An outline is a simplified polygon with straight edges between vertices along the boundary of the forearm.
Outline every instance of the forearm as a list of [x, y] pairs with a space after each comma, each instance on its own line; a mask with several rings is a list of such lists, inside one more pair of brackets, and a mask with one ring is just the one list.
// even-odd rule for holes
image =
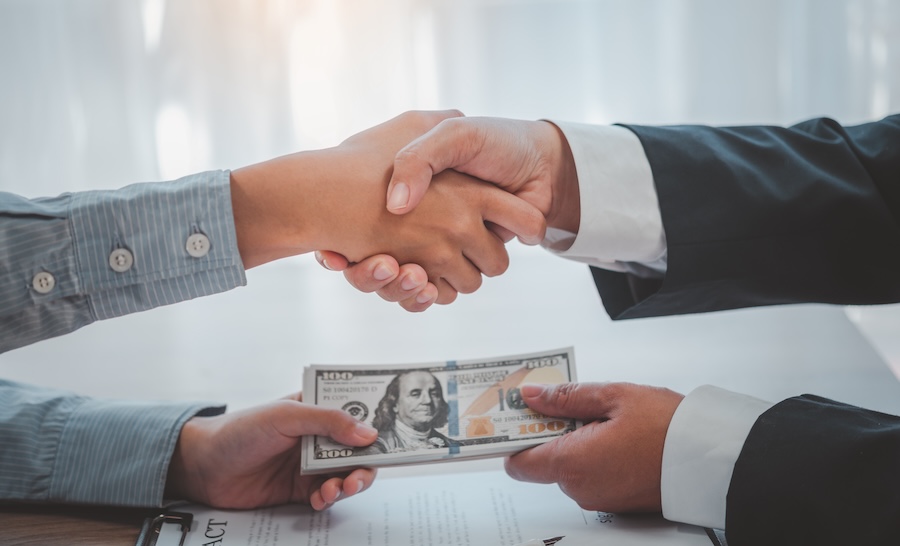
[[[365, 173], [361, 157], [336, 148], [291, 154], [235, 170], [231, 175], [231, 195], [237, 241], [243, 263], [247, 269], [270, 261], [314, 251], [319, 248], [347, 248], [348, 235], [356, 221], [362, 222], [367, 212], [359, 204], [371, 202], [369, 214], [380, 212], [374, 206], [375, 200], [386, 184], [385, 174], [379, 178], [377, 165], [371, 165], [373, 173]], [[370, 184], [362, 183], [366, 180], [373, 180]]]
[[[706, 311], [762, 305], [809, 302], [867, 304], [900, 301], [900, 287], [895, 272], [900, 266], [900, 230], [896, 221], [900, 210], [900, 184], [896, 175], [900, 166], [900, 115], [856, 127], [842, 127], [832, 120], [812, 120], [793, 127], [631, 127], [642, 141], [653, 171], [668, 247], [668, 265], [664, 283], [629, 290], [625, 281], [607, 283], [611, 289], [632, 296], [610, 311], [614, 317], [625, 318]], [[613, 296], [600, 286], [605, 301]], [[600, 272], [605, 283], [611, 276]]]
[[161, 506], [169, 462], [183, 424], [195, 414], [221, 412], [224, 408], [192, 404], [110, 401], [96, 400], [67, 393], [0, 380], [0, 496], [3, 500], [131, 506]]
[[93, 322], [227, 290], [246, 283], [234, 231], [228, 171], [195, 174], [172, 182], [137, 184], [117, 190], [84, 192], [32, 200], [0, 193], [0, 240], [5, 241], [0, 257], [0, 352], [70, 332]]
[[895, 542], [900, 533], [900, 470], [900, 417], [876, 412], [810, 395], [804, 395], [783, 401], [762, 414], [751, 429], [735, 466], [728, 493], [726, 532], [729, 543], [738, 546], [748, 544], [789, 545], [803, 542], [826, 546], [851, 544], [878, 545]]

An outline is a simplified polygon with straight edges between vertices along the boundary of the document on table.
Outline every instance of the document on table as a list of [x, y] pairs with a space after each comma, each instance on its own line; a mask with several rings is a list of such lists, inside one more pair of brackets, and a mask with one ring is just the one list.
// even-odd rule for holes
[[[191, 546], [511, 546], [530, 540], [565, 535], [557, 546], [582, 546], [602, 544], [621, 546], [667, 545], [676, 546], [709, 546], [711, 542], [703, 528], [667, 522], [657, 515], [616, 515], [582, 510], [554, 485], [531, 484], [514, 481], [501, 471], [489, 471], [378, 479], [369, 491], [338, 503], [328, 510], [319, 513], [303, 506], [285, 506], [249, 511], [223, 511], [192, 505], [172, 508], [194, 514], [193, 524], [184, 544]], [[156, 544], [163, 546], [178, 545], [182, 534], [176, 525], [165, 525]]]

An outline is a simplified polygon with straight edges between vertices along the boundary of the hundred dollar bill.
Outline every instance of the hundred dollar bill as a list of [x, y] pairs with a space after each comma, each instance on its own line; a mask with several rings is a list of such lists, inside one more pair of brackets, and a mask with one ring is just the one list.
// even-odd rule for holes
[[312, 365], [304, 370], [303, 400], [324, 407], [341, 409], [377, 429], [380, 435], [373, 445], [361, 448], [343, 445], [321, 436], [305, 436], [302, 440], [301, 472], [308, 474], [347, 469], [360, 466], [377, 467], [505, 455], [543, 443], [575, 429], [579, 424], [573, 419], [552, 418], [534, 412], [524, 404], [518, 387], [525, 383], [557, 384], [576, 380], [573, 348], [565, 348], [551, 351], [486, 359], [402, 365]]

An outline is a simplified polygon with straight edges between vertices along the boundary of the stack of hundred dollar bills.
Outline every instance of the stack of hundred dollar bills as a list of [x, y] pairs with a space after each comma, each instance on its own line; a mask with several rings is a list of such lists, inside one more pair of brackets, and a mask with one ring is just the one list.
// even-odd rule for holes
[[341, 470], [357, 467], [380, 467], [508, 455], [551, 440], [575, 429], [579, 424], [573, 419], [549, 417], [534, 412], [524, 404], [518, 387], [526, 383], [557, 384], [576, 380], [573, 348], [566, 348], [544, 352], [475, 360], [397, 365], [311, 365], [304, 370], [303, 401], [324, 407], [341, 409], [377, 429], [380, 435], [373, 445], [361, 448], [343, 445], [321, 436], [305, 436], [302, 440], [302, 473], [311, 474]]

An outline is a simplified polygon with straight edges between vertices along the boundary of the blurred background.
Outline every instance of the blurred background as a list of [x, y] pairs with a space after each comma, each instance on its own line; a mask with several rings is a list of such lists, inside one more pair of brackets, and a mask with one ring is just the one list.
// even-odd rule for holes
[[[0, 0], [0, 189], [32, 197], [173, 178], [207, 169], [234, 168], [297, 150], [331, 146], [358, 131], [411, 109], [457, 108], [470, 115], [612, 123], [790, 124], [813, 116], [829, 116], [849, 125], [900, 111], [900, 1], [871, 0]], [[0, 375], [68, 387], [92, 394], [139, 396], [162, 377], [183, 385], [162, 396], [223, 399], [242, 406], [299, 388], [299, 368], [309, 362], [408, 361], [474, 357], [576, 344], [585, 339], [643, 337], [637, 323], [597, 332], [577, 327], [555, 330], [559, 315], [585, 316], [608, 325], [586, 267], [550, 257], [543, 250], [511, 244], [511, 272], [452, 305], [413, 316], [370, 295], [359, 294], [306, 256], [250, 270], [246, 289], [85, 328], [74, 334], [0, 356]], [[850, 316], [900, 370], [900, 320], [896, 306], [850, 310]], [[499, 322], [520, 322], [521, 338], [496, 340], [489, 325]], [[485, 315], [484, 301], [513, 301], [508, 315]], [[623, 379], [646, 379], [638, 370]], [[603, 359], [599, 348], [587, 356]]]

